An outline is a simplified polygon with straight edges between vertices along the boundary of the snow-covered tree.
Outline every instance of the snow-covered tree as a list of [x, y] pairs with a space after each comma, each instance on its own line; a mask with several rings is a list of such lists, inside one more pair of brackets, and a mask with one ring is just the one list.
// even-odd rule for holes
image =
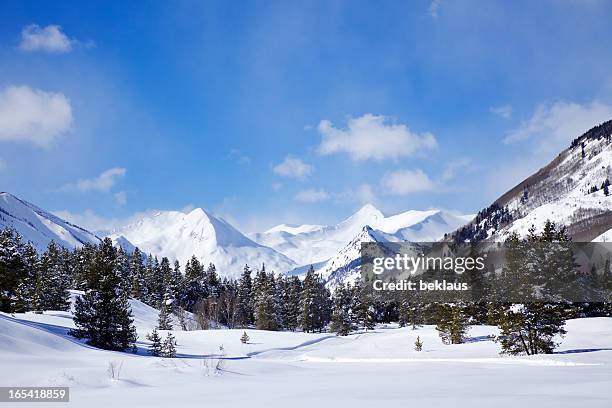
[[353, 301], [351, 288], [344, 285], [336, 287], [332, 300], [333, 304], [333, 309], [331, 319], [330, 330], [341, 336], [346, 336], [354, 329], [352, 310], [352, 305]]
[[71, 330], [71, 334], [78, 338], [85, 338], [90, 345], [105, 349], [123, 351], [134, 346], [137, 337], [128, 300], [121, 290], [121, 284], [116, 265], [117, 254], [111, 240], [107, 238], [100, 244], [87, 273], [91, 280], [87, 283], [89, 288], [82, 297], [77, 298], [75, 305], [74, 321], [76, 328]]
[[173, 303], [174, 301], [169, 293], [166, 293], [164, 300], [161, 304], [159, 313], [158, 318], [158, 326], [159, 330], [172, 330], [171, 316], [173, 309]]
[[147, 340], [151, 341], [151, 344], [148, 349], [149, 354], [156, 356], [161, 356], [163, 351], [162, 340], [158, 333], [157, 328], [154, 328], [152, 333], [146, 335]]
[[166, 339], [164, 341], [162, 345], [161, 355], [164, 357], [168, 358], [172, 358], [176, 357], [176, 341], [172, 333], [167, 333]]
[[21, 237], [13, 230], [8, 227], [0, 231], [0, 311], [7, 312], [13, 312], [17, 288], [24, 274], [22, 254], [22, 246]]

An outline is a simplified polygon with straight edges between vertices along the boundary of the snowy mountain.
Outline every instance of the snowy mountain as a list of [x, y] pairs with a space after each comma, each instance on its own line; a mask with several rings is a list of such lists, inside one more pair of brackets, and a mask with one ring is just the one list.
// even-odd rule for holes
[[606, 195], [604, 190], [612, 190], [603, 188], [612, 180], [612, 120], [593, 128], [575, 140], [550, 163], [501, 196], [490, 206], [479, 213], [473, 222], [452, 234], [453, 239], [462, 241], [474, 238], [500, 240], [513, 231], [523, 236], [533, 224], [539, 230], [547, 219], [567, 227], [569, 233], [575, 241], [591, 241], [612, 227], [612, 194]]
[[26, 242], [31, 242], [39, 252], [43, 252], [51, 241], [69, 249], [80, 247], [87, 243], [96, 244], [100, 242], [100, 238], [94, 234], [82, 228], [68, 222], [26, 201], [22, 200], [7, 192], [0, 192], [0, 230], [8, 227], [12, 228], [18, 232]]
[[422, 211], [412, 210], [388, 217], [371, 204], [367, 204], [350, 217], [335, 225], [312, 225], [294, 226], [280, 225], [262, 233], [257, 233], [250, 236], [258, 243], [271, 247], [292, 259], [300, 265], [315, 264], [328, 261], [361, 233], [364, 227], [368, 226], [395, 241], [433, 241], [443, 238], [444, 234], [454, 230], [470, 221], [472, 216], [455, 215], [441, 210], [432, 210]]
[[277, 272], [284, 272], [295, 267], [296, 263], [284, 255], [272, 249], [254, 242], [225, 221], [212, 215], [199, 207], [188, 213], [176, 211], [163, 211], [142, 219], [137, 222], [112, 231], [109, 236], [114, 242], [120, 245], [126, 241], [130, 244], [138, 247], [141, 251], [161, 257], [165, 256], [172, 260], [178, 259], [182, 266], [193, 254], [201, 261], [207, 264], [211, 262], [215, 264], [220, 274], [224, 276], [238, 276], [246, 263], [255, 269], [265, 263], [267, 269]]

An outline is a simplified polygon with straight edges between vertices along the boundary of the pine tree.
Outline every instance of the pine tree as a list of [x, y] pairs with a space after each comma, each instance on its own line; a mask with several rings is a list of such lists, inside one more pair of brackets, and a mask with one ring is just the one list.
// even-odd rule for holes
[[353, 329], [352, 303], [353, 301], [351, 288], [342, 284], [336, 288], [333, 297], [333, 308], [330, 327], [330, 330], [340, 336], [347, 336]]
[[239, 280], [238, 287], [238, 296], [236, 312], [237, 316], [237, 323], [243, 327], [247, 327], [253, 324], [253, 297], [252, 291], [253, 291], [251, 275], [251, 270], [246, 264]]
[[318, 316], [317, 293], [317, 278], [315, 274], [314, 269], [311, 265], [303, 282], [303, 290], [302, 288], [300, 307], [301, 305], [300, 325], [305, 332], [313, 332], [317, 329], [318, 323], [317, 324]]
[[278, 317], [276, 313], [276, 309], [277, 303], [275, 299], [275, 295], [276, 291], [274, 275], [266, 273], [265, 264], [261, 270], [257, 272], [254, 283], [253, 288], [254, 314], [256, 327], [261, 330], [278, 330]]
[[554, 223], [547, 221], [541, 234], [536, 234], [535, 228], [531, 228], [527, 238], [520, 240], [514, 235], [511, 242], [506, 241], [506, 247], [510, 246], [513, 251], [519, 250], [513, 257], [511, 265], [504, 270], [507, 279], [511, 279], [511, 275], [527, 274], [527, 284], [522, 285], [522, 303], [503, 305], [499, 318], [500, 336], [496, 339], [502, 345], [502, 353], [531, 355], [545, 353], [552, 353], [557, 345], [556, 338], [565, 334], [565, 319], [574, 314], [572, 305], [567, 302], [572, 294], [565, 292], [565, 288], [570, 288], [579, 276], [575, 271], [576, 266], [573, 254], [568, 244], [570, 240], [565, 228], [558, 228]]
[[303, 331], [308, 332], [321, 331], [330, 321], [332, 310], [332, 305], [329, 292], [320, 276], [315, 273], [314, 269], [311, 264], [304, 280], [301, 294], [300, 305], [301, 310], [299, 323]]
[[17, 288], [24, 276], [24, 268], [22, 254], [22, 246], [21, 237], [13, 230], [8, 227], [0, 231], [0, 311], [7, 312], [13, 312]]
[[158, 316], [158, 326], [159, 330], [172, 330], [171, 318], [173, 307], [172, 308], [173, 303], [173, 299], [171, 298], [169, 292], [165, 296], [163, 301], [160, 306], [160, 310]]
[[117, 271], [120, 278], [121, 283], [120, 285], [122, 293], [129, 297], [131, 293], [132, 278], [130, 264], [130, 260], [128, 255], [120, 246], [117, 251]]
[[171, 333], [167, 333], [166, 339], [164, 341], [162, 346], [162, 350], [161, 352], [163, 357], [169, 358], [173, 358], [176, 357], [176, 342], [174, 337]]
[[161, 297], [160, 305], [164, 301], [166, 296], [168, 296], [173, 300], [175, 299], [172, 287], [173, 275], [173, 271], [170, 264], [168, 257], [163, 257], [159, 265], [158, 272], [160, 276], [158, 277], [159, 283], [159, 290], [161, 290]]
[[284, 325], [287, 330], [295, 331], [299, 327], [300, 309], [300, 301], [302, 288], [302, 284], [300, 280], [296, 275], [288, 279], [288, 285], [286, 297], [284, 297], [286, 318]]
[[352, 307], [357, 324], [362, 327], [367, 331], [373, 329], [375, 326], [375, 314], [372, 291], [370, 286], [359, 283], [354, 288], [354, 294]]
[[120, 282], [116, 262], [117, 257], [116, 250], [109, 238], [105, 238], [101, 243], [86, 275], [93, 279], [87, 283], [90, 289], [82, 296], [77, 299], [75, 304], [74, 321], [76, 328], [69, 333], [78, 338], [85, 338], [90, 345], [105, 349], [123, 351], [134, 346], [137, 337], [127, 296], [121, 291]]
[[469, 326], [468, 318], [465, 314], [462, 305], [456, 304], [439, 304], [437, 310], [437, 322], [436, 329], [444, 344], [459, 344], [464, 343]]
[[152, 342], [148, 349], [149, 353], [154, 356], [161, 356], [163, 352], [162, 340], [158, 333], [157, 328], [154, 328], [151, 334], [147, 334], [146, 339]]
[[528, 304], [518, 304], [507, 306], [502, 312], [499, 323], [500, 335], [497, 340], [501, 345], [503, 354], [519, 355], [551, 354], [558, 344], [555, 340], [555, 336], [563, 336], [566, 332], [564, 328], [565, 320], [564, 314], [557, 304], [538, 302], [532, 302]]
[[220, 282], [219, 277], [216, 271], [216, 267], [211, 262], [206, 270], [204, 277], [204, 281], [205, 289], [206, 296], [218, 298], [220, 294]]
[[179, 304], [183, 298], [184, 288], [184, 280], [181, 272], [179, 260], [175, 260], [171, 280], [169, 285], [169, 289], [173, 295], [173, 297]]
[[37, 279], [40, 267], [38, 254], [30, 242], [24, 245], [22, 257], [23, 269], [23, 273], [17, 286], [15, 296], [15, 302], [14, 311], [19, 312], [29, 311], [33, 309], [33, 300], [35, 295]]
[[68, 289], [71, 281], [70, 276], [62, 257], [62, 252], [59, 246], [52, 240], [41, 257], [35, 292], [35, 309], [39, 311], [46, 310], [68, 310], [70, 305]]
[[415, 350], [418, 352], [422, 351], [423, 343], [420, 339], [420, 338], [418, 335], [417, 338], [415, 342]]
[[148, 298], [148, 294], [146, 285], [145, 268], [143, 264], [143, 257], [141, 252], [137, 246], [134, 251], [130, 260], [130, 274], [132, 277], [131, 292], [131, 296], [134, 298], [144, 302]]
[[197, 257], [193, 256], [188, 260], [185, 266], [185, 292], [182, 301], [185, 308], [189, 310], [192, 310], [194, 306], [200, 299], [204, 297], [204, 286], [203, 288], [204, 273], [203, 268]]
[[248, 343], [250, 339], [246, 332], [247, 331], [244, 331], [242, 336], [241, 336], [240, 340], [242, 344], [248, 344]]

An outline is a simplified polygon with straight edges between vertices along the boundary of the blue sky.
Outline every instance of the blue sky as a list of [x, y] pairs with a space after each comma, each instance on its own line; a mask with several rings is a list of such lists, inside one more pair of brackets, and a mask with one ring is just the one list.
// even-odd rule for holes
[[90, 227], [114, 225], [141, 212], [197, 206], [214, 211], [248, 232], [280, 223], [318, 223], [338, 221], [369, 201], [387, 213], [435, 207], [474, 213], [553, 158], [576, 134], [612, 116], [612, 3], [605, 1], [439, 1], [401, 2], [321, 1], [245, 2], [1, 2], [0, 15], [0, 188]]

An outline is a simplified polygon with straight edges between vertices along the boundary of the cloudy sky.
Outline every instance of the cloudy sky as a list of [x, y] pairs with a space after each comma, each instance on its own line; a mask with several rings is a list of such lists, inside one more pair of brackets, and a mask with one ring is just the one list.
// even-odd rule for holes
[[612, 118], [612, 2], [602, 0], [512, 1], [460, 1], [370, 2], [348, 1], [216, 2], [1, 2], [0, 9], [0, 188], [96, 230], [151, 210], [205, 207], [250, 232], [280, 223], [319, 223], [337, 221], [369, 201], [387, 213], [435, 207], [474, 213], [554, 157], [570, 140], [597, 123]]

